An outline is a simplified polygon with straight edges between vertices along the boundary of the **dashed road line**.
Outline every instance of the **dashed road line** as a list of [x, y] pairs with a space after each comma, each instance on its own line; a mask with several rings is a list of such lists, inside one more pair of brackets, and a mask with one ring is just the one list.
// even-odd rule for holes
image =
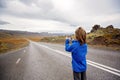
[[21, 58], [18, 58], [16, 62], [17, 65], [21, 60]]

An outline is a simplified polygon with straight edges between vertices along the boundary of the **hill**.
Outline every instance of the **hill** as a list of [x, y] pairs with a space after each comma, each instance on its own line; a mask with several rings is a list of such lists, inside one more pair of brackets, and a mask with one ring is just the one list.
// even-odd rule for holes
[[6, 30], [0, 30], [0, 38], [13, 37], [17, 37], [17, 36], [21, 37], [25, 37], [36, 36], [50, 36], [53, 35], [47, 32], [40, 32], [42, 33], [34, 32], [30, 32], [24, 31], [20, 31]]
[[120, 29], [115, 28], [111, 25], [107, 26], [108, 27], [104, 28], [99, 25], [94, 25], [90, 33], [87, 34], [87, 43], [94, 46], [95, 44], [95, 46], [99, 46], [103, 47], [103, 46], [107, 48], [107, 47], [112, 48], [116, 50], [116, 49], [120, 50]]

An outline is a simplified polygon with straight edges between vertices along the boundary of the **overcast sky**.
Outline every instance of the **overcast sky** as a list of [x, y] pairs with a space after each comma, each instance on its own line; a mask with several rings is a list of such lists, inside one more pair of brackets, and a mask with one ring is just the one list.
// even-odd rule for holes
[[27, 31], [40, 32], [64, 32], [68, 33], [69, 32], [74, 32], [75, 29], [80, 26], [84, 28], [87, 32], [89, 32], [94, 24], [98, 24], [104, 27], [105, 27], [112, 24], [114, 27], [119, 28], [120, 28], [120, 0], [0, 0], [0, 29], [19, 30]]

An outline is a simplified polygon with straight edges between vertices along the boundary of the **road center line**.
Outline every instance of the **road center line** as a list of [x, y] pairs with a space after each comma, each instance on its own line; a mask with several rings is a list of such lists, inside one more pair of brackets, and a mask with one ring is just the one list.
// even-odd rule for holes
[[[87, 60], [87, 63], [92, 66], [103, 70], [118, 76], [120, 76], [120, 70], [118, 70], [114, 68], [108, 66], [98, 63], [94, 62], [90, 60]], [[66, 54], [66, 53], [59, 50], [56, 50], [44, 45], [39, 44], [35, 44], [37, 45], [48, 49], [63, 55], [66, 56], [71, 57], [71, 55], [70, 54]], [[117, 72], [118, 72], [118, 73], [117, 74]]]
[[21, 59], [22, 58], [18, 58], [16, 62], [17, 65], [20, 61]]

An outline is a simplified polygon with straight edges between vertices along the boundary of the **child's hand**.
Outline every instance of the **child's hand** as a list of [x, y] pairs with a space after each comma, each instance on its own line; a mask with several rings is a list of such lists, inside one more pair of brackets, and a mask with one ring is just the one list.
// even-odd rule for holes
[[66, 39], [69, 39], [68, 35], [67, 37], [66, 35]]
[[71, 40], [71, 37], [66, 36], [66, 40], [67, 39]]

